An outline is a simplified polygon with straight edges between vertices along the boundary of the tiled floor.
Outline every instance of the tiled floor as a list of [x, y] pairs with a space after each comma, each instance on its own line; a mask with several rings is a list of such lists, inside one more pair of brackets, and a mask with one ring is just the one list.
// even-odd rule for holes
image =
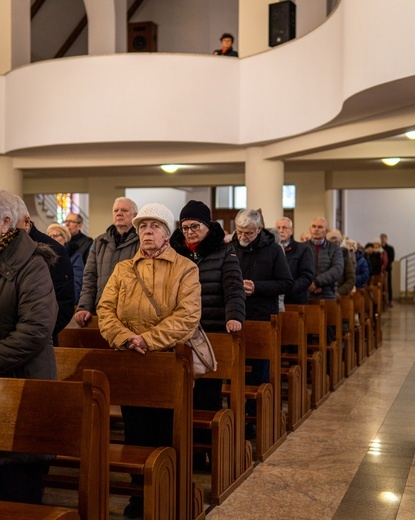
[[[384, 314], [383, 327], [384, 337], [382, 346], [296, 431], [292, 433], [269, 459], [256, 467], [253, 474], [221, 505], [208, 509], [207, 520], [390, 520], [415, 520], [415, 466], [413, 461], [415, 446], [415, 306], [396, 305]], [[111, 496], [110, 520], [121, 519], [123, 509], [128, 500], [124, 497]], [[52, 497], [55, 502], [59, 492], [55, 490]]]
[[381, 520], [415, 520], [415, 468], [413, 460], [415, 447], [415, 306], [396, 305], [384, 314], [383, 328], [384, 334], [383, 346], [372, 356], [295, 432], [289, 435], [287, 439], [267, 461], [257, 467], [251, 477], [243, 484], [220, 506], [214, 508], [207, 516], [207, 520]]

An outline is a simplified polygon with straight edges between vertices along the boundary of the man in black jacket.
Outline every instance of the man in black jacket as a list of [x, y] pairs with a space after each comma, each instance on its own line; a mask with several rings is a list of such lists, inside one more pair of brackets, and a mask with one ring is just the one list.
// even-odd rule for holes
[[304, 243], [295, 241], [293, 237], [293, 223], [288, 217], [282, 217], [276, 221], [276, 229], [280, 232], [281, 243], [286, 255], [286, 259], [291, 273], [294, 280], [293, 286], [290, 292], [285, 294], [284, 302], [288, 304], [307, 304], [308, 300], [308, 289], [314, 279], [314, 268], [312, 252], [308, 246]]
[[17, 203], [18, 218], [16, 227], [27, 231], [31, 239], [38, 243], [46, 244], [55, 252], [57, 259], [50, 270], [52, 280], [58, 305], [58, 313], [57, 318], [53, 332], [53, 340], [54, 346], [58, 346], [58, 334], [69, 322], [73, 316], [75, 299], [73, 269], [70, 259], [65, 247], [52, 238], [38, 230], [30, 219], [30, 215], [24, 201], [16, 195]]
[[73, 249], [77, 250], [82, 257], [84, 266], [85, 266], [88, 258], [89, 252], [91, 248], [93, 242], [92, 238], [86, 235], [81, 231], [83, 224], [83, 217], [79, 214], [71, 213], [66, 216], [64, 223], [67, 227], [71, 235], [71, 239], [69, 243]]
[[[262, 226], [262, 214], [255, 210], [240, 210], [235, 219], [236, 231], [232, 240], [242, 271], [244, 287], [246, 295], [246, 319], [251, 320], [269, 321], [272, 314], [278, 314], [278, 296], [283, 295], [291, 291], [293, 285], [293, 281], [282, 247], [276, 243], [274, 235]], [[251, 359], [248, 364], [252, 367], [252, 372], [246, 374], [246, 384], [258, 386], [263, 383], [269, 382], [269, 362], [265, 360], [257, 360]], [[247, 400], [246, 410], [249, 415], [256, 415], [256, 402], [252, 400]], [[252, 425], [247, 425], [246, 436], [251, 439], [255, 433], [251, 431]]]
[[380, 236], [381, 244], [382, 247], [386, 253], [388, 258], [388, 263], [386, 271], [388, 276], [387, 280], [388, 288], [388, 303], [389, 307], [393, 307], [393, 303], [392, 298], [393, 300], [392, 287], [392, 264], [395, 258], [395, 252], [393, 247], [387, 243], [388, 238], [386, 234], [382, 233]]

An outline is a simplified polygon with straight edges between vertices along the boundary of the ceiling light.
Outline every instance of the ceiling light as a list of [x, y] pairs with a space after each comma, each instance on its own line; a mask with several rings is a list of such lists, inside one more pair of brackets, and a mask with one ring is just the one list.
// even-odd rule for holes
[[404, 134], [410, 139], [414, 140], [415, 138], [415, 130], [411, 130], [413, 131], [409, 131]]
[[164, 164], [166, 165], [161, 165], [161, 169], [165, 172], [171, 174], [175, 173], [179, 168], [179, 165], [173, 164]]
[[384, 164], [388, 166], [394, 166], [399, 163], [401, 159], [399, 158], [385, 158], [381, 159]]

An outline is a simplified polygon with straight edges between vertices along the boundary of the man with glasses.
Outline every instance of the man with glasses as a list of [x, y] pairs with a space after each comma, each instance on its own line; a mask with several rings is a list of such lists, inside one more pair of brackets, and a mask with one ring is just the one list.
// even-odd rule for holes
[[284, 249], [288, 265], [291, 273], [294, 280], [294, 284], [290, 292], [285, 294], [284, 302], [288, 304], [307, 304], [308, 300], [308, 289], [314, 279], [314, 273], [313, 256], [309, 247], [304, 243], [295, 241], [293, 237], [293, 223], [288, 217], [281, 217], [276, 222], [275, 226], [279, 233], [281, 240], [281, 244]]
[[83, 225], [83, 218], [81, 215], [74, 213], [69, 213], [66, 218], [67, 219], [63, 222], [68, 229], [71, 235], [71, 239], [69, 243], [69, 248], [72, 250], [77, 250], [80, 254], [82, 258], [84, 265], [86, 265], [87, 260], [89, 252], [91, 248], [93, 242], [92, 238], [83, 234], [81, 230]]
[[[252, 210], [242, 210], [236, 215], [235, 222], [236, 231], [232, 240], [242, 271], [244, 288], [246, 295], [246, 318], [250, 320], [269, 321], [272, 314], [278, 314], [279, 308], [278, 302], [279, 296], [290, 292], [293, 285], [293, 281], [282, 247], [276, 243], [274, 235], [263, 226], [263, 219], [261, 211]], [[269, 381], [269, 361], [251, 359], [248, 364], [252, 367], [252, 372], [246, 374], [246, 384], [258, 386]], [[248, 415], [256, 415], [256, 400], [247, 400], [246, 411]], [[246, 437], [252, 439], [255, 435], [255, 426], [251, 424], [246, 424]]]

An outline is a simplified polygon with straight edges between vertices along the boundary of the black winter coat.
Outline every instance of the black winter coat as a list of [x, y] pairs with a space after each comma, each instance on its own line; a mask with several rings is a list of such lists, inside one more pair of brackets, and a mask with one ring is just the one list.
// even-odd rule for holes
[[37, 243], [46, 244], [53, 250], [57, 257], [56, 261], [52, 266], [50, 272], [55, 292], [59, 310], [53, 334], [54, 345], [57, 346], [57, 338], [58, 334], [69, 322], [73, 316], [75, 300], [74, 277], [72, 265], [66, 248], [60, 244], [54, 239], [38, 230], [32, 222], [29, 237]]
[[186, 247], [184, 234], [177, 228], [171, 237], [170, 244], [178, 253], [194, 261], [199, 266], [199, 277], [202, 289], [202, 312], [201, 325], [207, 331], [214, 331], [221, 332], [226, 330], [226, 321], [235, 320], [243, 323], [245, 319], [245, 293], [243, 287], [242, 273], [233, 246], [224, 242], [224, 231], [217, 222], [210, 222], [210, 232], [200, 243], [194, 253]]
[[291, 239], [288, 245], [285, 249], [286, 259], [291, 273], [294, 280], [293, 286], [290, 292], [285, 294], [284, 303], [289, 304], [307, 304], [308, 300], [308, 289], [314, 279], [314, 264], [312, 252], [308, 246], [304, 243], [297, 242], [291, 238]]
[[243, 279], [253, 281], [255, 285], [255, 290], [253, 294], [247, 297], [246, 306], [246, 315], [248, 320], [269, 320], [272, 314], [278, 314], [278, 296], [286, 293], [290, 291], [293, 285], [293, 280], [283, 251], [280, 245], [276, 244], [274, 235], [266, 229], [262, 229], [257, 238], [246, 247], [240, 245], [235, 234], [232, 241], [242, 269]]

